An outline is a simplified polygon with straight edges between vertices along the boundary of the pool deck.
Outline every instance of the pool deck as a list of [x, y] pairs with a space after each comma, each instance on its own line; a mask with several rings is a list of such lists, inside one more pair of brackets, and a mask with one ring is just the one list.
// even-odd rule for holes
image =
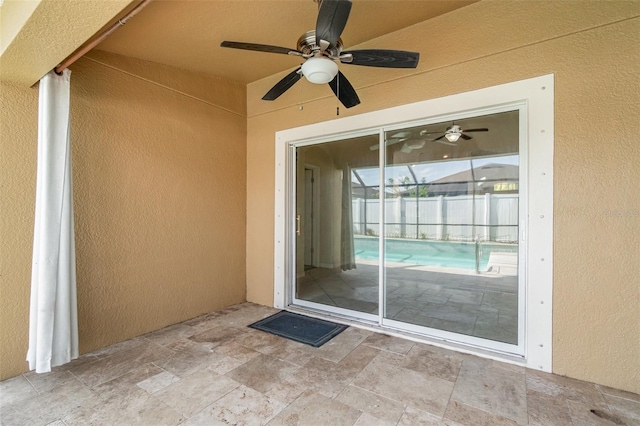
[[[513, 344], [517, 343], [518, 320], [517, 278], [512, 269], [505, 274], [490, 272], [477, 273], [471, 270], [413, 265], [386, 262], [387, 318], [412, 324]], [[298, 298], [317, 303], [373, 314], [378, 314], [378, 264], [374, 261], [358, 260], [356, 269], [348, 271], [337, 271], [325, 268], [315, 268], [306, 271], [304, 277], [298, 279]]]

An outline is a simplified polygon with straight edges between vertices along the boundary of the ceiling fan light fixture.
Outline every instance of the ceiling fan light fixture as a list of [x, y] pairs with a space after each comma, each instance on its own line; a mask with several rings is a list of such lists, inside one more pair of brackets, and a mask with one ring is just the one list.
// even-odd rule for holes
[[302, 72], [306, 79], [312, 83], [317, 84], [325, 84], [332, 81], [338, 73], [338, 65], [331, 59], [320, 57], [313, 57], [306, 60], [302, 65]]
[[447, 133], [445, 136], [446, 139], [450, 142], [457, 142], [461, 135], [459, 134], [461, 133]]

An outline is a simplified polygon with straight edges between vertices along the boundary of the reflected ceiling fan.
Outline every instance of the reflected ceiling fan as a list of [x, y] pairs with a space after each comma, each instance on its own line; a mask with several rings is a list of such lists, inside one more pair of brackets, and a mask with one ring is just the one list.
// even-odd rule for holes
[[[447, 127], [444, 133], [439, 137], [433, 140], [433, 141], [446, 144], [455, 146], [457, 141], [461, 138], [465, 140], [469, 140], [473, 138], [464, 133], [479, 132], [486, 132], [490, 130], [487, 128], [462, 129], [462, 127], [453, 123], [452, 126]], [[427, 134], [434, 134], [432, 133], [424, 133]]]
[[[442, 132], [427, 132], [427, 130], [422, 130], [418, 132], [415, 132], [403, 130], [392, 134], [389, 138], [385, 140], [385, 145], [390, 146], [396, 144], [403, 143], [401, 151], [407, 154], [414, 150], [423, 148], [427, 141], [432, 142], [434, 141], [443, 144], [455, 146], [457, 145], [455, 143], [451, 143], [446, 140], [435, 140], [424, 137], [434, 133], [439, 134]], [[368, 147], [373, 151], [379, 149], [379, 144], [375, 144]]]
[[[461, 138], [465, 140], [469, 140], [473, 138], [465, 134], [472, 132], [487, 132], [489, 128], [479, 128], [464, 130], [458, 125], [453, 124], [446, 128], [445, 133], [439, 132], [430, 132], [425, 129], [418, 132], [402, 131], [392, 134], [390, 138], [385, 141], [386, 146], [403, 143], [403, 145], [400, 151], [408, 154], [414, 150], [423, 148], [427, 141], [434, 142], [450, 146], [457, 146], [457, 141]], [[370, 145], [370, 150], [375, 150], [379, 149], [379, 144]], [[436, 134], [442, 134], [434, 139], [427, 138], [428, 135], [433, 135]]]
[[315, 30], [307, 31], [298, 40], [296, 49], [260, 44], [230, 41], [222, 41], [222, 47], [298, 56], [306, 59], [304, 63], [281, 80], [263, 96], [263, 100], [275, 100], [304, 76], [309, 81], [316, 84], [328, 83], [334, 93], [346, 108], [350, 108], [361, 103], [355, 90], [344, 75], [338, 69], [338, 62], [346, 64], [387, 68], [416, 68], [419, 60], [419, 53], [396, 50], [371, 49], [361, 50], [343, 51], [343, 44], [340, 37], [346, 25], [352, 5], [351, 0], [312, 0], [319, 4], [318, 14]]
[[[401, 149], [402, 152], [409, 153], [413, 150], [422, 148], [427, 140], [422, 138], [415, 137], [414, 133], [409, 131], [400, 131], [392, 134], [390, 138], [385, 140], [385, 145], [389, 146], [400, 143], [404, 143]], [[379, 150], [379, 144], [374, 144], [369, 147], [370, 151]]]

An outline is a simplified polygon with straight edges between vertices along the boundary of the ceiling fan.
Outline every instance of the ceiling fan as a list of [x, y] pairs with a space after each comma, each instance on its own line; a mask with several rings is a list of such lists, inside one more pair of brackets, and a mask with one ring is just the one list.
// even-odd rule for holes
[[[400, 143], [404, 143], [400, 151], [408, 154], [414, 150], [423, 148], [426, 142], [429, 141], [451, 146], [457, 146], [457, 141], [461, 138], [465, 140], [469, 140], [473, 138], [465, 134], [471, 132], [487, 132], [489, 128], [478, 128], [465, 130], [459, 125], [452, 124], [451, 126], [447, 127], [444, 133], [440, 136], [434, 139], [427, 138], [428, 135], [439, 134], [443, 132], [430, 132], [425, 129], [418, 132], [402, 131], [392, 134], [390, 138], [385, 141], [385, 145], [388, 146]], [[379, 149], [379, 144], [370, 145], [370, 150], [375, 150]]]
[[352, 5], [351, 0], [314, 0], [319, 6], [316, 28], [303, 34], [298, 40], [296, 49], [260, 44], [230, 41], [222, 41], [221, 47], [291, 55], [302, 57], [306, 61], [299, 67], [290, 73], [273, 86], [261, 99], [270, 101], [275, 100], [304, 76], [309, 81], [316, 84], [328, 83], [334, 93], [346, 108], [350, 108], [360, 103], [357, 93], [345, 76], [339, 71], [337, 62], [354, 65], [388, 68], [417, 68], [419, 53], [395, 50], [372, 49], [343, 51], [343, 44], [340, 37], [346, 25]]
[[[460, 126], [455, 124], [450, 125], [452, 126], [447, 127], [444, 133], [439, 137], [433, 140], [433, 141], [446, 144], [455, 146], [455, 143], [461, 138], [465, 140], [469, 140], [473, 138], [464, 133], [479, 132], [486, 132], [490, 129], [486, 128], [464, 129]], [[425, 133], [424, 134], [432, 134], [434, 133]]]

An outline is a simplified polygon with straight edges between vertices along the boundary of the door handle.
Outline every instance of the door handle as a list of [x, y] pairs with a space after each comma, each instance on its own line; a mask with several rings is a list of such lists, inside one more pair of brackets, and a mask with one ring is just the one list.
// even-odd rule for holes
[[299, 213], [296, 217], [296, 235], [299, 236], [301, 235], [300, 223], [301, 217]]

